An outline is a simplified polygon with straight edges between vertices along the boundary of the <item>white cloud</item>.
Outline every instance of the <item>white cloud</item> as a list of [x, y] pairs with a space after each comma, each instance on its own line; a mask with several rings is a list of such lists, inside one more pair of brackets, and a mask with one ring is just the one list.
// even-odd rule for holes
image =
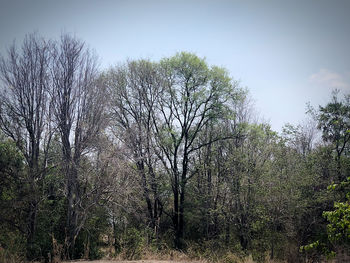
[[309, 81], [316, 86], [317, 86], [331, 90], [337, 89], [339, 90], [346, 91], [350, 91], [350, 82], [348, 74], [341, 74], [334, 72], [331, 71], [327, 69], [322, 69], [318, 72], [313, 74], [309, 77]]

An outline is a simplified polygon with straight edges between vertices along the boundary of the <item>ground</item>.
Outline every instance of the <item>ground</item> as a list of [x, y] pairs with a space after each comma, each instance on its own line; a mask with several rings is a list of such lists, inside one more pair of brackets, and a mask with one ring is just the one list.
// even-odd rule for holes
[[[61, 262], [64, 263], [185, 263], [190, 261], [175, 261], [157, 260], [139, 260], [129, 261], [111, 260], [102, 260], [88, 261], [84, 261], [78, 260], [80, 261], [73, 261]], [[200, 261], [191, 261], [191, 263], [200, 263]]]

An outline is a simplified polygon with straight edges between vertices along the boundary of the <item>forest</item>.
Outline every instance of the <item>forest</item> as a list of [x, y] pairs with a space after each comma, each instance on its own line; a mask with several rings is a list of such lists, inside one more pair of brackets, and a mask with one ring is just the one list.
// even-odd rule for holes
[[81, 39], [66, 33], [57, 39], [45, 39], [37, 34], [29, 34], [20, 45], [14, 43], [0, 59], [0, 262], [55, 262], [72, 259], [96, 259], [108, 256], [132, 260], [144, 258], [146, 254], [158, 255], [184, 253], [190, 258], [230, 263], [250, 255], [255, 262], [318, 262], [330, 259], [346, 262], [350, 257], [350, 94], [344, 96], [335, 90], [330, 96], [327, 104], [309, 108], [298, 126], [286, 123], [281, 133], [273, 131], [270, 125], [256, 116], [249, 90], [233, 79], [225, 68], [211, 65], [193, 53], [181, 52], [157, 61], [143, 59], [126, 61], [102, 71], [97, 56]]

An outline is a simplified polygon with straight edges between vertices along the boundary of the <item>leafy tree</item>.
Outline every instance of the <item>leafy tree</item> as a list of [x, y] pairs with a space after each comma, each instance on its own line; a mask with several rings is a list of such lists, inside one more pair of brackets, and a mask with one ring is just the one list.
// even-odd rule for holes
[[335, 159], [337, 163], [337, 180], [340, 182], [345, 180], [346, 176], [342, 171], [341, 162], [341, 157], [343, 154], [347, 156], [349, 151], [348, 146], [350, 139], [350, 95], [344, 97], [346, 98], [342, 101], [339, 101], [338, 97], [336, 92], [332, 96], [332, 101], [324, 107], [320, 106], [319, 110], [318, 121], [319, 122], [318, 126], [322, 131], [323, 139], [327, 142], [332, 143], [336, 152]]
[[[334, 255], [340, 244], [348, 244], [347, 238], [348, 196], [347, 182], [344, 181], [349, 172], [349, 166], [348, 145], [350, 137], [349, 132], [350, 124], [349, 119], [350, 113], [349, 100], [349, 96], [345, 96], [344, 100], [340, 102], [335, 91], [331, 102], [324, 107], [320, 106], [319, 111], [316, 115], [318, 122], [318, 127], [322, 132], [323, 138], [327, 145], [318, 148], [322, 151], [315, 152], [318, 158], [327, 158], [315, 165], [321, 180], [329, 185], [328, 189], [333, 190], [330, 192], [324, 192], [324, 200], [315, 206], [320, 210], [325, 211], [318, 216], [318, 221], [323, 220], [318, 228], [323, 231], [319, 231], [319, 235], [313, 235], [314, 242], [300, 248], [306, 251], [315, 251], [319, 254]], [[323, 189], [328, 188], [323, 183]], [[345, 187], [337, 187], [342, 184]], [[330, 205], [334, 201], [334, 206]]]
[[[24, 158], [13, 142], [2, 139], [0, 141], [0, 212], [0, 247], [7, 249], [11, 249], [9, 240], [15, 239], [22, 240], [22, 238], [26, 236], [26, 226], [22, 224], [25, 217], [21, 212], [25, 207], [25, 200], [23, 200], [24, 189], [22, 186], [24, 179], [23, 169], [24, 167], [23, 162]], [[12, 252], [18, 252], [17, 250]]]
[[175, 232], [175, 246], [180, 249], [183, 248], [184, 229], [185, 223], [184, 219], [186, 191], [186, 186], [188, 182], [194, 175], [197, 171], [193, 166], [193, 156], [198, 150], [214, 141], [225, 139], [216, 136], [207, 141], [198, 141], [199, 137], [200, 131], [206, 127], [211, 121], [225, 116], [227, 112], [226, 103], [232, 98], [236, 88], [235, 83], [233, 83], [226, 70], [215, 66], [210, 69], [204, 59], [200, 59], [194, 54], [182, 52], [177, 54], [173, 57], [164, 59], [160, 62], [160, 73], [163, 79], [161, 89], [162, 93], [158, 100], [156, 108], [158, 114], [154, 116], [154, 120], [155, 132], [161, 152], [161, 159], [165, 169], [170, 177], [171, 186], [173, 195], [173, 206], [172, 219]]

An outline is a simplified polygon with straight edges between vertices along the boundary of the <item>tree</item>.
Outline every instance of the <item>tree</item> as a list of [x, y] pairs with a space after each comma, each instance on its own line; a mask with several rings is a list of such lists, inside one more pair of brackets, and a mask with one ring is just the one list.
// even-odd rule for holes
[[288, 123], [284, 126], [282, 134], [289, 146], [294, 149], [305, 157], [312, 152], [313, 147], [317, 136], [317, 124], [314, 120], [310, 119], [301, 124], [294, 126]]
[[141, 60], [137, 61], [129, 61], [124, 66], [120, 66], [110, 70], [107, 75], [107, 82], [112, 100], [111, 104], [112, 130], [117, 140], [120, 140], [129, 150], [128, 158], [131, 160], [139, 175], [139, 181], [147, 207], [148, 225], [154, 230], [154, 234], [157, 238], [159, 227], [159, 223], [163, 208], [162, 202], [159, 191], [161, 181], [157, 173], [158, 159], [155, 153], [155, 146], [153, 126], [153, 114], [159, 93], [159, 72], [156, 64], [146, 60]]
[[50, 120], [49, 97], [50, 82], [48, 68], [50, 61], [50, 44], [33, 34], [26, 36], [21, 50], [18, 50], [15, 45], [12, 45], [8, 52], [8, 59], [1, 58], [0, 63], [0, 75], [2, 80], [0, 118], [0, 127], [3, 132], [14, 141], [22, 153], [25, 159], [27, 164], [25, 185], [28, 185], [27, 230], [26, 228], [27, 242], [27, 254], [28, 258], [33, 258], [33, 244], [36, 232], [37, 214], [39, 203], [41, 198], [40, 193], [40, 182], [43, 178], [47, 170], [46, 162], [47, 154], [47, 150], [49, 146], [52, 134], [51, 124]]
[[186, 186], [188, 182], [197, 172], [191, 164], [193, 163], [193, 156], [198, 150], [214, 141], [221, 140], [225, 138], [215, 136], [207, 141], [198, 141], [199, 137], [200, 131], [206, 127], [211, 121], [225, 116], [228, 112], [225, 104], [233, 97], [236, 86], [231, 80], [226, 70], [216, 67], [209, 68], [204, 59], [200, 59], [194, 54], [182, 52], [170, 58], [163, 59], [160, 63], [160, 73], [162, 77], [161, 95], [156, 106], [156, 113], [153, 118], [157, 144], [161, 151], [159, 155], [170, 179], [173, 195], [173, 205], [172, 218], [175, 234], [175, 246], [179, 249], [183, 248], [184, 227], [185, 225], [184, 216], [186, 192]]
[[163, 204], [159, 197], [159, 187], [162, 180], [158, 175], [163, 174], [169, 176], [173, 197], [173, 210], [171, 214], [175, 235], [175, 245], [178, 249], [183, 247], [185, 191], [187, 182], [197, 171], [194, 166], [194, 159], [195, 153], [212, 142], [222, 140], [223, 136], [206, 137], [200, 138], [201, 131], [211, 122], [225, 117], [229, 112], [227, 104], [230, 101], [236, 101], [238, 92], [237, 83], [231, 81], [224, 69], [216, 67], [209, 68], [206, 62], [193, 54], [182, 52], [173, 57], [164, 59], [158, 63], [153, 63], [144, 60], [128, 62], [125, 66], [117, 68], [109, 72], [109, 84], [111, 88], [113, 100], [112, 113], [114, 125], [118, 140], [122, 141], [130, 151], [130, 156], [138, 171], [144, 197], [147, 205], [148, 216], [152, 227], [156, 224], [157, 219], [163, 211]]
[[[26, 204], [21, 196], [24, 192], [23, 185], [24, 181], [23, 170], [24, 166], [23, 164], [24, 160], [23, 156], [16, 146], [14, 142], [1, 138], [0, 139], [0, 212], [0, 247], [11, 250], [12, 249], [11, 244], [16, 244], [18, 240], [23, 241], [22, 237], [26, 237], [27, 233], [26, 231], [26, 226], [23, 226], [24, 219], [26, 215], [20, 212], [26, 208]], [[18, 253], [23, 251], [13, 251]], [[1, 261], [1, 254], [0, 259]]]
[[348, 144], [350, 140], [350, 95], [346, 96], [343, 101], [339, 101], [337, 95], [337, 91], [333, 93], [332, 101], [324, 107], [320, 106], [319, 109], [319, 113], [317, 117], [318, 121], [318, 128], [322, 130], [322, 134], [324, 141], [332, 143], [334, 145], [334, 149], [336, 153], [335, 159], [337, 163], [337, 178], [339, 182], [345, 181], [346, 175], [342, 172], [341, 165], [341, 158], [342, 154], [348, 155], [349, 150], [348, 148]]
[[254, 238], [254, 234], [261, 223], [261, 204], [260, 187], [264, 182], [263, 176], [266, 172], [268, 167], [267, 164], [272, 155], [273, 147], [276, 142], [276, 133], [271, 130], [269, 124], [252, 124], [248, 125], [245, 138], [241, 143], [234, 151], [230, 159], [230, 163], [234, 163], [230, 171], [233, 183], [231, 189], [232, 200], [230, 209], [233, 213], [232, 220], [235, 226], [237, 235], [239, 239], [242, 249], [245, 250], [252, 248], [252, 242]]
[[98, 80], [98, 73], [96, 63], [96, 59], [85, 46], [84, 43], [69, 35], [62, 35], [60, 42], [53, 45], [51, 71], [52, 84], [53, 86], [51, 94], [54, 121], [58, 128], [60, 134], [62, 149], [62, 169], [66, 179], [67, 213], [65, 254], [68, 259], [74, 257], [74, 251], [75, 241], [87, 217], [87, 210], [91, 208], [92, 204], [97, 202], [97, 198], [103, 189], [99, 185], [94, 197], [88, 196], [90, 200], [87, 204], [84, 198], [88, 190], [90, 194], [95, 192], [82, 184], [82, 180], [80, 172], [83, 167], [84, 160], [87, 153], [93, 150], [98, 141], [99, 136], [103, 129], [106, 119], [104, 115], [105, 99], [105, 88]]
[[[318, 193], [322, 193], [321, 198], [315, 196], [312, 200], [317, 200], [313, 206], [315, 211], [314, 217], [318, 224], [314, 224], [314, 228], [317, 227], [316, 233], [312, 233], [312, 238], [313, 242], [301, 247], [301, 250], [318, 257], [325, 254], [327, 256], [336, 254], [332, 251], [338, 249], [341, 242], [347, 243], [347, 221], [348, 213], [347, 188], [345, 180], [349, 173], [349, 161], [348, 154], [350, 137], [349, 132], [350, 125], [349, 118], [350, 110], [349, 95], [345, 96], [343, 100], [339, 100], [336, 91], [335, 91], [331, 100], [326, 106], [319, 106], [318, 112], [314, 112], [314, 116], [318, 123], [318, 127], [322, 132], [322, 138], [326, 145], [321, 145], [315, 150], [311, 156], [313, 159], [311, 163], [319, 178], [319, 182], [315, 182], [310, 186]], [[331, 192], [326, 192], [327, 185], [332, 185], [327, 188], [334, 190]], [[338, 187], [338, 185], [344, 185], [344, 187]], [[326, 220], [328, 221], [328, 226]]]
[[[195, 229], [202, 234], [200, 239], [211, 240], [215, 239], [224, 233], [224, 244], [228, 246], [231, 240], [231, 236], [233, 221], [235, 213], [231, 208], [231, 203], [236, 197], [236, 193], [231, 191], [233, 185], [237, 185], [236, 183], [239, 178], [238, 174], [234, 170], [237, 164], [235, 157], [236, 152], [239, 157], [241, 153], [238, 149], [243, 143], [247, 135], [247, 127], [250, 120], [251, 108], [249, 104], [247, 91], [237, 89], [234, 98], [227, 105], [230, 109], [230, 113], [229, 117], [211, 120], [200, 132], [198, 136], [199, 145], [204, 142], [210, 142], [198, 150], [194, 155], [192, 166], [194, 166], [197, 171], [194, 179], [189, 186], [189, 199], [197, 201], [188, 203], [193, 209], [186, 213], [199, 217], [198, 221], [192, 221], [191, 229]], [[191, 236], [198, 236], [195, 230], [191, 232]], [[230, 138], [225, 140], [213, 140], [216, 138]], [[197, 212], [192, 210], [200, 210], [200, 215], [196, 214]]]
[[327, 232], [329, 241], [336, 245], [344, 245], [348, 247], [350, 246], [350, 177], [348, 177], [347, 180], [338, 185], [336, 184], [330, 185], [329, 189], [333, 190], [337, 188], [342, 188], [346, 193], [346, 200], [343, 202], [334, 202], [334, 211], [324, 211], [323, 215], [329, 223], [327, 226]]

